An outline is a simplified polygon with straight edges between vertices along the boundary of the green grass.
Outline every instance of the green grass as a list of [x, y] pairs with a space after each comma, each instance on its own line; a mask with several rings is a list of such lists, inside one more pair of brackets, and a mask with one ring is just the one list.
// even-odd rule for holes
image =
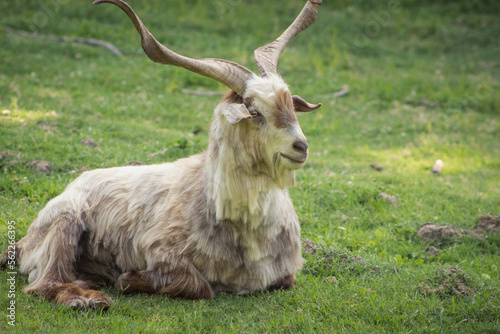
[[[479, 239], [471, 236], [436, 245], [442, 251], [434, 257], [426, 252], [429, 246], [415, 237], [420, 225], [429, 222], [472, 230], [482, 214], [500, 214], [500, 99], [498, 78], [500, 73], [500, 7], [496, 1], [436, 2], [325, 1], [316, 23], [294, 40], [280, 58], [280, 71], [294, 93], [325, 106], [314, 113], [298, 116], [312, 152], [307, 165], [297, 173], [297, 186], [289, 189], [302, 225], [302, 234], [321, 248], [305, 255], [307, 262], [294, 289], [288, 292], [264, 292], [249, 296], [222, 295], [211, 301], [186, 301], [146, 295], [125, 297], [107, 289], [115, 304], [107, 313], [79, 313], [22, 293], [28, 278], [17, 275], [16, 315], [18, 332], [112, 333], [193, 332], [287, 333], [291, 332], [346, 333], [500, 333], [500, 232]], [[202, 151], [206, 147], [211, 113], [219, 98], [185, 95], [180, 89], [226, 91], [223, 85], [181, 69], [151, 63], [141, 51], [137, 34], [126, 16], [112, 5], [91, 6], [89, 2], [1, 1], [0, 36], [0, 108], [11, 112], [0, 116], [0, 151], [9, 153], [0, 160], [0, 248], [7, 248], [7, 221], [16, 220], [16, 240], [22, 237], [41, 208], [83, 170], [122, 165], [135, 160], [150, 164], [171, 161]], [[146, 2], [129, 1], [156, 37], [176, 51], [192, 57], [216, 57], [234, 60], [254, 70], [252, 50], [276, 38], [301, 9], [304, 1], [197, 1], [169, 2], [154, 0]], [[6, 33], [4, 27], [58, 35], [95, 38], [111, 42], [123, 51], [124, 57], [117, 57], [103, 49], [42, 39], [31, 39]], [[0, 272], [0, 332], [13, 329], [7, 325], [7, 273]], [[51, 161], [51, 171], [47, 176], [26, 166], [33, 160]], [[459, 295], [438, 287], [464, 283], [476, 293]], [[443, 175], [435, 176], [429, 170], [437, 158], [444, 160]], [[377, 197], [381, 191], [397, 197], [399, 203], [392, 205]], [[336, 100], [330, 95], [348, 84], [351, 93]], [[99, 144], [93, 149], [79, 143], [87, 137]], [[378, 163], [385, 169], [378, 173], [368, 165]], [[450, 276], [457, 267], [460, 274]]]

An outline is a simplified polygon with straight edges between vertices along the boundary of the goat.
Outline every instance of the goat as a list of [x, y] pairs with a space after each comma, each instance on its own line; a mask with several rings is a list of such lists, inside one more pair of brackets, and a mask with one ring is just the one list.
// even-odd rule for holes
[[[219, 81], [231, 89], [214, 110], [207, 151], [170, 163], [146, 166], [129, 166], [95, 170], [83, 173], [65, 189], [63, 193], [50, 201], [30, 226], [27, 235], [16, 244], [17, 257], [20, 273], [29, 274], [29, 284], [24, 290], [60, 304], [79, 309], [108, 309], [111, 305], [110, 297], [95, 288], [104, 284], [113, 286], [124, 294], [155, 293], [190, 299], [212, 298], [219, 292], [247, 294], [266, 289], [285, 289], [291, 287], [302, 264], [299, 221], [286, 188], [295, 184], [295, 170], [303, 166], [308, 158], [308, 145], [294, 112], [309, 112], [320, 107], [291, 94], [283, 79], [277, 73], [278, 58], [289, 41], [315, 21], [321, 0], [308, 0], [300, 14], [285, 32], [273, 42], [254, 51], [260, 76], [236, 63], [220, 59], [191, 59], [175, 53], [158, 42], [147, 29], [129, 5], [120, 0], [96, 0], [94, 4], [113, 3], [126, 13], [141, 36], [142, 46], [148, 57], [155, 62], [179, 66]], [[8, 258], [6, 251], [0, 263], [5, 265]]]

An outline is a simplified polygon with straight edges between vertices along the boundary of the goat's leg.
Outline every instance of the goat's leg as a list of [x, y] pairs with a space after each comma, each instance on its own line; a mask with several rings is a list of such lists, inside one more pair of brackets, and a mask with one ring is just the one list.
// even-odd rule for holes
[[87, 283], [77, 279], [74, 268], [79, 250], [81, 237], [85, 229], [84, 223], [73, 215], [65, 212], [57, 217], [46, 232], [45, 238], [30, 234], [37, 233], [36, 230], [29, 232], [24, 242], [30, 238], [41, 239], [40, 244], [35, 246], [42, 249], [27, 256], [36, 257], [23, 259], [21, 255], [21, 261], [31, 261], [39, 264], [30, 273], [30, 285], [26, 287], [24, 291], [29, 294], [37, 294], [47, 300], [79, 309], [86, 309], [90, 308], [107, 309], [111, 304], [110, 298], [102, 292], [90, 289]]
[[157, 265], [154, 270], [148, 271], [133, 271], [124, 273], [119, 276], [115, 284], [115, 288], [121, 291], [125, 294], [131, 294], [140, 292], [165, 294], [172, 298], [201, 299], [210, 299], [214, 297], [214, 293], [209, 283], [192, 264], [185, 263], [174, 266], [162, 263]]

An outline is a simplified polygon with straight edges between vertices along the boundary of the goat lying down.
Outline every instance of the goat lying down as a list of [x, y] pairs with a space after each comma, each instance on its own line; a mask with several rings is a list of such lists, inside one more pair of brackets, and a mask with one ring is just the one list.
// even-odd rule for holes
[[[66, 188], [63, 193], [49, 202], [32, 224], [27, 235], [16, 244], [17, 259], [21, 274], [29, 274], [29, 283], [24, 292], [37, 294], [48, 300], [77, 308], [108, 308], [111, 304], [110, 298], [102, 292], [94, 289], [102, 284], [110, 284], [125, 294], [143, 292], [193, 299], [212, 298], [219, 292], [245, 294], [266, 289], [290, 288], [294, 283], [295, 275], [302, 265], [299, 222], [286, 188], [294, 184], [294, 171], [304, 165], [308, 155], [308, 145], [294, 113], [311, 111], [321, 106], [308, 103], [298, 96], [292, 96], [286, 84], [276, 73], [278, 58], [289, 40], [314, 22], [321, 0], [309, 0], [295, 21], [277, 40], [254, 51], [260, 77], [239, 64], [219, 59], [192, 59], [176, 54], [155, 40], [130, 7], [121, 0], [97, 0], [95, 4], [106, 2], [115, 4], [129, 16], [141, 36], [144, 51], [153, 61], [180, 66], [219, 81], [232, 89], [215, 108], [208, 148], [205, 152], [170, 163], [149, 166], [121, 167], [85, 172]], [[4, 266], [8, 259], [7, 251], [0, 262]]]

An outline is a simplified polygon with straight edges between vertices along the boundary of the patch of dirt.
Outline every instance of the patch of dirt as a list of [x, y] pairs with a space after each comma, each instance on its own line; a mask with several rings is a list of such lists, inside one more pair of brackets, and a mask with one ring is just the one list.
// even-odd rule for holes
[[88, 171], [92, 170], [91, 169], [89, 165], [88, 165], [81, 167], [74, 170], [69, 171], [67, 174], [78, 174]]
[[383, 171], [384, 168], [380, 165], [376, 163], [372, 163], [374, 164], [370, 164], [370, 167], [375, 170], [381, 172], [379, 171]]
[[10, 155], [10, 152], [8, 151], [0, 151], [0, 160], [2, 160], [6, 158]]
[[391, 195], [387, 194], [383, 192], [379, 193], [378, 197], [390, 204], [397, 204], [398, 202], [397, 198]]
[[199, 126], [196, 126], [194, 130], [191, 132], [193, 135], [197, 135], [203, 131], [203, 128]]
[[36, 160], [28, 163], [27, 166], [32, 169], [45, 174], [47, 175], [50, 173], [51, 167], [51, 163], [47, 161], [41, 160]]
[[427, 250], [427, 254], [432, 255], [430, 256], [435, 256], [442, 251], [438, 248], [433, 246], [430, 246]]
[[303, 252], [306, 256], [306, 263], [303, 270], [317, 276], [321, 276], [334, 277], [331, 275], [342, 271], [359, 272], [368, 271], [376, 273], [380, 272], [380, 268], [370, 265], [362, 258], [352, 254], [348, 249], [336, 249], [319, 245], [312, 241], [307, 239], [301, 239]]
[[435, 242], [443, 243], [444, 242], [449, 242], [455, 238], [463, 236], [471, 233], [471, 231], [464, 230], [457, 228], [448, 226], [444, 226], [436, 225], [432, 223], [427, 223], [422, 225], [421, 225], [417, 233], [417, 237], [421, 238], [422, 241], [430, 243]]
[[41, 125], [41, 128], [45, 130], [49, 130], [54, 127], [57, 127], [61, 124], [57, 122], [46, 122]]
[[462, 270], [455, 266], [451, 267], [441, 267], [437, 269], [434, 277], [429, 279], [428, 284], [425, 284], [420, 287], [420, 292], [425, 295], [431, 294], [435, 294], [441, 297], [452, 296], [472, 296], [476, 294], [476, 290], [474, 288], [474, 283], [470, 277]]
[[332, 284], [337, 284], [339, 283], [338, 279], [334, 276], [329, 276], [331, 277], [327, 277], [327, 281]]
[[479, 219], [474, 230], [467, 230], [444, 225], [436, 225], [432, 223], [426, 223], [420, 226], [417, 235], [423, 242], [432, 243], [444, 243], [466, 236], [471, 236], [478, 239], [483, 239], [486, 235], [500, 232], [500, 215], [494, 216], [489, 214], [479, 218]]
[[433, 109], [439, 106], [439, 104], [435, 102], [431, 101], [427, 99], [417, 100], [412, 100], [408, 98], [403, 102], [406, 104], [414, 106], [423, 106], [428, 108]]
[[146, 165], [146, 163], [138, 161], [132, 161], [128, 163], [122, 166], [139, 166]]
[[14, 153], [10, 151], [1, 151], [0, 154], [0, 168], [4, 168], [4, 169], [8, 170], [14, 165], [18, 163], [21, 156], [21, 153], [17, 152], [18, 153]]
[[82, 140], [81, 139], [80, 144], [87, 146], [91, 148], [95, 148], [97, 146], [97, 142], [94, 141], [94, 140], [87, 138], [86, 138]]
[[481, 217], [480, 217], [475, 228], [474, 229], [475, 232], [480, 233], [487, 233], [485, 234], [495, 233], [499, 232], [500, 228], [500, 215], [498, 215], [494, 217], [491, 215], [486, 215]]
[[325, 249], [323, 247], [318, 245], [314, 242], [310, 240], [301, 238], [302, 248], [302, 250], [306, 253], [315, 254], [318, 250], [323, 249]]
[[301, 239], [304, 252], [312, 254], [321, 255], [321, 260], [329, 261], [338, 260], [345, 264], [348, 263], [365, 264], [364, 260], [360, 257], [356, 256], [352, 254], [347, 250], [336, 250], [319, 245], [310, 240], [306, 239]]

